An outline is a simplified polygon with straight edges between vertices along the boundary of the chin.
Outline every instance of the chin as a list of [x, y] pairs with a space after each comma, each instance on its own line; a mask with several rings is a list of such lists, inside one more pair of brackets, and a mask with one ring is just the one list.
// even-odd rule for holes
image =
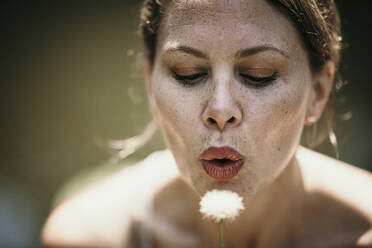
[[239, 177], [233, 178], [229, 180], [218, 180], [211, 178], [207, 175], [201, 175], [190, 179], [191, 185], [193, 189], [197, 192], [199, 196], [202, 196], [209, 191], [216, 189], [219, 190], [229, 190], [238, 194], [243, 197], [251, 197], [257, 194], [260, 188], [257, 178], [252, 176], [248, 178], [246, 177]]

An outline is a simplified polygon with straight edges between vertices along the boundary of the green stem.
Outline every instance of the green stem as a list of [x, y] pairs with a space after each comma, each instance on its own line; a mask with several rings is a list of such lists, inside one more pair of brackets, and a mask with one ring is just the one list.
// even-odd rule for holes
[[223, 248], [224, 246], [223, 230], [223, 220], [221, 220], [218, 225], [219, 225], [219, 248]]

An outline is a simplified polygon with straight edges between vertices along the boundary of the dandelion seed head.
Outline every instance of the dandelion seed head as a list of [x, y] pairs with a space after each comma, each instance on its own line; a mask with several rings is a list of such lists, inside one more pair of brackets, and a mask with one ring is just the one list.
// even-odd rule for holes
[[200, 211], [203, 215], [204, 218], [212, 220], [216, 222], [220, 222], [222, 220], [234, 220], [238, 215], [240, 210], [243, 210], [244, 208], [242, 201], [242, 199], [238, 194], [231, 191], [225, 190], [213, 190], [206, 193], [202, 198], [200, 202]]

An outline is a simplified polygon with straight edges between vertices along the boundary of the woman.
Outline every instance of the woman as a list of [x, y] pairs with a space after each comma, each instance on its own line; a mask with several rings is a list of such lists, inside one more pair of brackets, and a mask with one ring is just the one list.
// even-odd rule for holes
[[154, 118], [160, 127], [170, 151], [156, 152], [136, 166], [130, 167], [76, 195], [57, 208], [49, 218], [43, 231], [43, 240], [49, 247], [217, 247], [216, 225], [202, 219], [199, 210], [200, 196], [213, 189], [231, 190], [243, 197], [245, 209], [235, 221], [225, 226], [225, 247], [372, 247], [372, 176], [367, 172], [299, 146], [304, 126], [315, 127], [323, 123], [323, 130], [329, 131], [330, 104], [326, 105], [334, 87], [333, 81], [339, 58], [340, 43], [339, 18], [333, 1], [247, 0], [172, 0], [165, 1], [145, 0], [141, 17], [141, 28], [145, 49], [144, 69], [148, 96]]

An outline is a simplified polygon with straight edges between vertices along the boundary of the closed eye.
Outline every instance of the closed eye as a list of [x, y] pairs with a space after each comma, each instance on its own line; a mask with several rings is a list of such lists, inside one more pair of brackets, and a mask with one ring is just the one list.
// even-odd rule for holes
[[258, 77], [252, 76], [248, 74], [239, 73], [239, 75], [242, 79], [244, 83], [250, 84], [256, 87], [260, 87], [265, 86], [271, 83], [277, 79], [279, 73], [275, 72], [274, 73], [268, 76], [262, 77]]
[[207, 76], [207, 73], [203, 72], [186, 75], [179, 74], [173, 71], [173, 77], [178, 81], [185, 85], [190, 86], [197, 83], [202, 80]]

